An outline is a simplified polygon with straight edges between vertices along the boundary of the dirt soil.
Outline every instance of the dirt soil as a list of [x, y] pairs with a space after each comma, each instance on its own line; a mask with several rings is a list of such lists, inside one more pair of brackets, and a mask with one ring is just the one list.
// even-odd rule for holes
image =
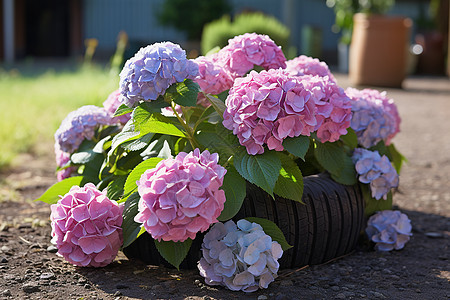
[[[409, 78], [404, 85], [404, 89], [388, 89], [388, 95], [396, 100], [402, 120], [401, 132], [394, 140], [397, 147], [409, 160], [403, 169], [399, 191], [394, 195], [394, 205], [412, 219], [413, 237], [403, 250], [387, 253], [379, 253], [360, 246], [351, 254], [324, 265], [312, 266], [296, 270], [281, 270], [277, 279], [266, 289], [250, 294], [229, 291], [221, 287], [208, 287], [197, 271], [179, 271], [159, 266], [146, 265], [138, 261], [130, 261], [122, 254], [109, 266], [100, 269], [74, 267], [55, 254], [55, 249], [50, 242], [49, 206], [44, 203], [31, 201], [43, 193], [47, 187], [55, 182], [52, 145], [48, 145], [48, 153], [39, 155], [22, 155], [12, 169], [0, 174], [0, 299], [247, 299], [437, 299], [450, 299], [450, 246], [450, 81], [446, 78]], [[349, 86], [347, 76], [336, 76], [343, 87]]]

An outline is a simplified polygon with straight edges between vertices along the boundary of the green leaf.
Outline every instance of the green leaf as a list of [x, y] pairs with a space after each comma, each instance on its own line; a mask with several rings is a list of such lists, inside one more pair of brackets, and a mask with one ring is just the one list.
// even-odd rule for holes
[[112, 156], [117, 148], [124, 143], [138, 138], [144, 135], [139, 132], [135, 132], [135, 127], [132, 121], [133, 120], [129, 120], [125, 125], [121, 132], [120, 132], [115, 136], [114, 137], [112, 141], [111, 148], [109, 151], [108, 156]]
[[371, 196], [371, 194], [370, 185], [366, 184], [360, 184], [361, 189], [363, 194], [363, 197], [365, 201], [365, 216], [368, 217], [379, 211], [392, 209], [392, 193], [391, 191], [387, 194], [387, 198], [385, 201], [382, 197], [380, 200], [377, 200]]
[[119, 176], [109, 183], [107, 189], [107, 197], [110, 199], [115, 200], [117, 201], [123, 194], [124, 186], [127, 176], [125, 175], [121, 175], [123, 176]]
[[230, 219], [234, 217], [240, 209], [245, 198], [246, 194], [246, 182], [244, 178], [236, 171], [234, 167], [229, 166], [225, 175], [223, 182], [222, 188], [225, 192], [226, 200], [223, 210], [218, 218], [219, 221], [225, 221]]
[[200, 88], [198, 84], [190, 79], [187, 79], [182, 82], [171, 85], [167, 90], [165, 95], [170, 99], [176, 103], [183, 106], [187, 106], [194, 107], [197, 103], [197, 99]]
[[164, 240], [159, 241], [155, 240], [155, 245], [158, 251], [164, 259], [175, 267], [179, 270], [180, 265], [187, 255], [192, 244], [192, 240], [188, 238], [188, 239], [183, 242], [163, 241]]
[[344, 184], [351, 185], [356, 183], [356, 173], [353, 162], [349, 156], [345, 153], [345, 148], [341, 146], [337, 143], [329, 143], [331, 142], [322, 143], [318, 142], [314, 151], [314, 155], [320, 165], [324, 168], [331, 174], [333, 179], [340, 183]]
[[135, 167], [128, 176], [125, 182], [124, 189], [124, 196], [128, 195], [133, 192], [137, 189], [137, 185], [136, 181], [138, 181], [143, 173], [147, 170], [150, 169], [155, 168], [158, 163], [162, 160], [162, 158], [154, 157], [153, 157], [144, 161]]
[[71, 159], [72, 163], [77, 164], [85, 164], [91, 161], [95, 157], [95, 153], [93, 150], [95, 146], [95, 142], [85, 139], [81, 144], [76, 152], [71, 155]]
[[281, 167], [281, 161], [277, 154], [273, 151], [266, 151], [262, 154], [256, 155], [250, 155], [244, 150], [237, 153], [234, 159], [234, 165], [239, 174], [247, 180], [263, 189], [273, 197], [273, 193], [276, 181], [277, 181]]
[[278, 242], [281, 246], [283, 250], [284, 251], [285, 251], [293, 247], [287, 243], [286, 239], [280, 228], [273, 222], [267, 219], [253, 217], [244, 218], [250, 222], [253, 222], [258, 224], [262, 227], [264, 232], [272, 238], [272, 240]]
[[134, 219], [138, 212], [138, 204], [140, 199], [140, 195], [136, 192], [128, 197], [125, 203], [123, 214], [122, 230], [123, 238], [123, 248], [129, 246], [137, 237], [141, 229], [142, 224], [135, 222]]
[[79, 186], [85, 184], [85, 179], [81, 176], [74, 177], [70, 177], [63, 180], [54, 184], [45, 191], [43, 195], [34, 201], [41, 201], [50, 204], [55, 204], [60, 198], [60, 196], [64, 196], [69, 191], [72, 186]]
[[140, 106], [134, 110], [132, 118], [134, 122], [135, 130], [140, 132], [140, 136], [149, 133], [157, 133], [170, 135], [174, 136], [185, 137], [185, 134], [177, 126], [179, 123], [176, 118], [172, 118], [166, 117], [158, 113], [151, 113]]
[[303, 177], [301, 172], [299, 168], [295, 162], [286, 155], [279, 154], [282, 166], [280, 173], [275, 185], [274, 192], [278, 195], [284, 198], [296, 201], [302, 203], [303, 187]]
[[131, 108], [124, 104], [121, 104], [117, 109], [114, 114], [114, 117], [116, 117], [124, 115], [133, 111], [133, 108]]
[[357, 135], [356, 134], [354, 130], [350, 127], [348, 128], [347, 129], [347, 134], [340, 137], [340, 139], [344, 144], [348, 146], [352, 149], [356, 148], [358, 145]]
[[300, 158], [304, 161], [305, 161], [305, 156], [308, 150], [310, 143], [310, 138], [306, 136], [299, 136], [297, 137], [284, 139], [282, 146], [290, 153]]
[[389, 155], [387, 156], [389, 157], [391, 162], [395, 168], [398, 174], [400, 174], [401, 169], [404, 162], [407, 162], [407, 159], [399, 152], [398, 151], [394, 145], [395, 144], [391, 144], [387, 147]]
[[137, 151], [142, 149], [148, 146], [150, 142], [153, 138], [155, 134], [153, 133], [148, 133], [142, 136], [141, 136], [135, 140], [130, 141], [122, 144], [124, 149], [128, 151]]
[[220, 99], [209, 94], [205, 94], [205, 95], [213, 107], [221, 118], [223, 119], [223, 116], [224, 112], [226, 109], [225, 103]]

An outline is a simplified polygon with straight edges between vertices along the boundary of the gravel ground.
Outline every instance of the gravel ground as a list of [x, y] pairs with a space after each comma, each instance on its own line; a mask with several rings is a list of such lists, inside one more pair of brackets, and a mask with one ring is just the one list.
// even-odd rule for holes
[[[56, 249], [50, 244], [49, 208], [45, 203], [31, 202], [55, 181], [53, 173], [54, 167], [52, 151], [39, 155], [23, 155], [15, 167], [8, 171], [0, 174], [0, 299], [217, 299], [450, 299], [450, 266], [449, 262], [450, 218], [450, 82], [447, 78], [413, 78], [407, 79], [403, 89], [388, 89], [388, 95], [396, 100], [402, 120], [401, 132], [394, 140], [397, 147], [409, 160], [402, 171], [399, 191], [394, 195], [394, 204], [411, 218], [413, 226], [413, 237], [403, 250], [390, 253], [378, 253], [361, 246], [351, 254], [326, 264], [294, 270], [281, 270], [277, 279], [268, 289], [249, 294], [229, 291], [223, 288], [206, 286], [197, 271], [179, 271], [158, 266], [149, 266], [136, 261], [129, 261], [124, 255], [119, 255], [115, 262], [105, 268], [97, 269], [74, 267], [54, 254]], [[337, 75], [338, 82], [344, 87], [349, 85], [347, 77]]]

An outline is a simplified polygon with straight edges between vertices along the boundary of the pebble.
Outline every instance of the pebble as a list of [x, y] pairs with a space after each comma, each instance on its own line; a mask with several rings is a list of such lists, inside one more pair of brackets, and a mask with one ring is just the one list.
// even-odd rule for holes
[[33, 282], [28, 282], [30, 283], [26, 283], [22, 286], [22, 290], [26, 293], [30, 293], [39, 292], [40, 290], [39, 285]]
[[2, 263], [6, 263], [9, 261], [4, 257], [0, 257], [0, 262]]
[[344, 293], [340, 293], [338, 294], [337, 294], [335, 298], [338, 299], [346, 299], [347, 297]]
[[58, 251], [58, 249], [53, 245], [51, 245], [47, 247], [47, 251], [51, 253], [57, 253]]
[[9, 252], [10, 250], [11, 249], [7, 246], [5, 245], [1, 247], [0, 250], [3, 252]]
[[116, 297], [120, 296], [123, 294], [119, 291], [116, 291], [113, 296]]
[[6, 289], [2, 291], [2, 295], [5, 297], [13, 296], [12, 295], [12, 294], [10, 290], [8, 289]]
[[442, 238], [445, 236], [442, 233], [438, 232], [426, 232], [425, 235], [426, 236], [430, 238]]
[[373, 296], [375, 298], [386, 298], [382, 293], [375, 291], [370, 291], [369, 294]]
[[51, 280], [56, 278], [54, 274], [55, 273], [49, 272], [44, 272], [46, 273], [42, 273], [40, 276], [40, 280]]

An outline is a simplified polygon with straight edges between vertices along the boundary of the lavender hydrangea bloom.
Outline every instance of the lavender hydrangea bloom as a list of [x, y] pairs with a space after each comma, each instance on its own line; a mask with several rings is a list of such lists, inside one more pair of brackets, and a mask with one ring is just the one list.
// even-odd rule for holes
[[199, 74], [198, 65], [194, 62], [186, 58], [186, 53], [179, 45], [169, 42], [156, 43], [140, 49], [134, 56], [126, 62], [124, 67], [120, 74], [120, 90], [121, 94], [119, 101], [127, 106], [132, 107], [142, 100], [156, 100], [158, 96], [163, 95], [167, 88], [176, 82], [183, 82], [186, 78], [193, 79]]
[[69, 113], [62, 122], [55, 134], [55, 141], [63, 152], [73, 153], [78, 148], [84, 139], [92, 139], [97, 128], [101, 125], [111, 125], [111, 117], [105, 109], [92, 105], [87, 105], [81, 107], [75, 111]]
[[353, 88], [349, 88], [345, 91], [351, 99], [353, 116], [351, 122], [351, 126], [355, 131], [358, 137], [358, 141], [363, 147], [368, 148], [375, 145], [383, 139], [387, 145], [399, 130], [400, 117], [398, 116], [398, 112], [392, 100], [387, 98], [384, 93], [369, 89], [359, 90]]
[[117, 91], [112, 92], [108, 97], [103, 103], [103, 105], [106, 111], [110, 114], [111, 118], [112, 118], [111, 123], [116, 124], [114, 123], [119, 123], [123, 125], [126, 124], [131, 117], [131, 113], [128, 113], [117, 117], [113, 117], [117, 109], [120, 105], [121, 104], [119, 100], [120, 95], [120, 90], [115, 90]]
[[352, 157], [356, 170], [359, 175], [359, 181], [363, 183], [369, 183], [371, 189], [372, 197], [378, 200], [382, 198], [387, 199], [387, 194], [391, 188], [397, 187], [399, 182], [399, 177], [395, 169], [390, 162], [386, 155], [381, 156], [377, 151], [372, 151], [361, 148], [356, 148]]
[[336, 81], [334, 77], [330, 71], [328, 65], [324, 62], [323, 62], [318, 59], [303, 55], [302, 55], [286, 62], [286, 71], [292, 76], [300, 76], [307, 75], [318, 76], [323, 77], [328, 76], [329, 80]]
[[260, 288], [267, 288], [270, 283], [276, 278], [279, 267], [278, 259], [282, 256], [283, 251], [279, 243], [274, 241], [265, 233], [260, 225], [256, 223], [251, 223], [246, 220], [240, 220], [236, 224], [231, 220], [224, 224], [222, 223], [216, 223], [205, 236], [203, 241], [202, 248], [203, 257], [199, 261], [198, 266], [200, 273], [205, 279], [206, 283], [210, 285], [222, 285], [234, 291], [241, 290], [245, 292], [253, 292]]
[[412, 234], [411, 231], [412, 227], [406, 214], [401, 213], [400, 211], [384, 210], [385, 211], [378, 212], [369, 218], [366, 233], [370, 240], [376, 243], [375, 249], [379, 251], [385, 251], [398, 250], [402, 249], [409, 240]]

